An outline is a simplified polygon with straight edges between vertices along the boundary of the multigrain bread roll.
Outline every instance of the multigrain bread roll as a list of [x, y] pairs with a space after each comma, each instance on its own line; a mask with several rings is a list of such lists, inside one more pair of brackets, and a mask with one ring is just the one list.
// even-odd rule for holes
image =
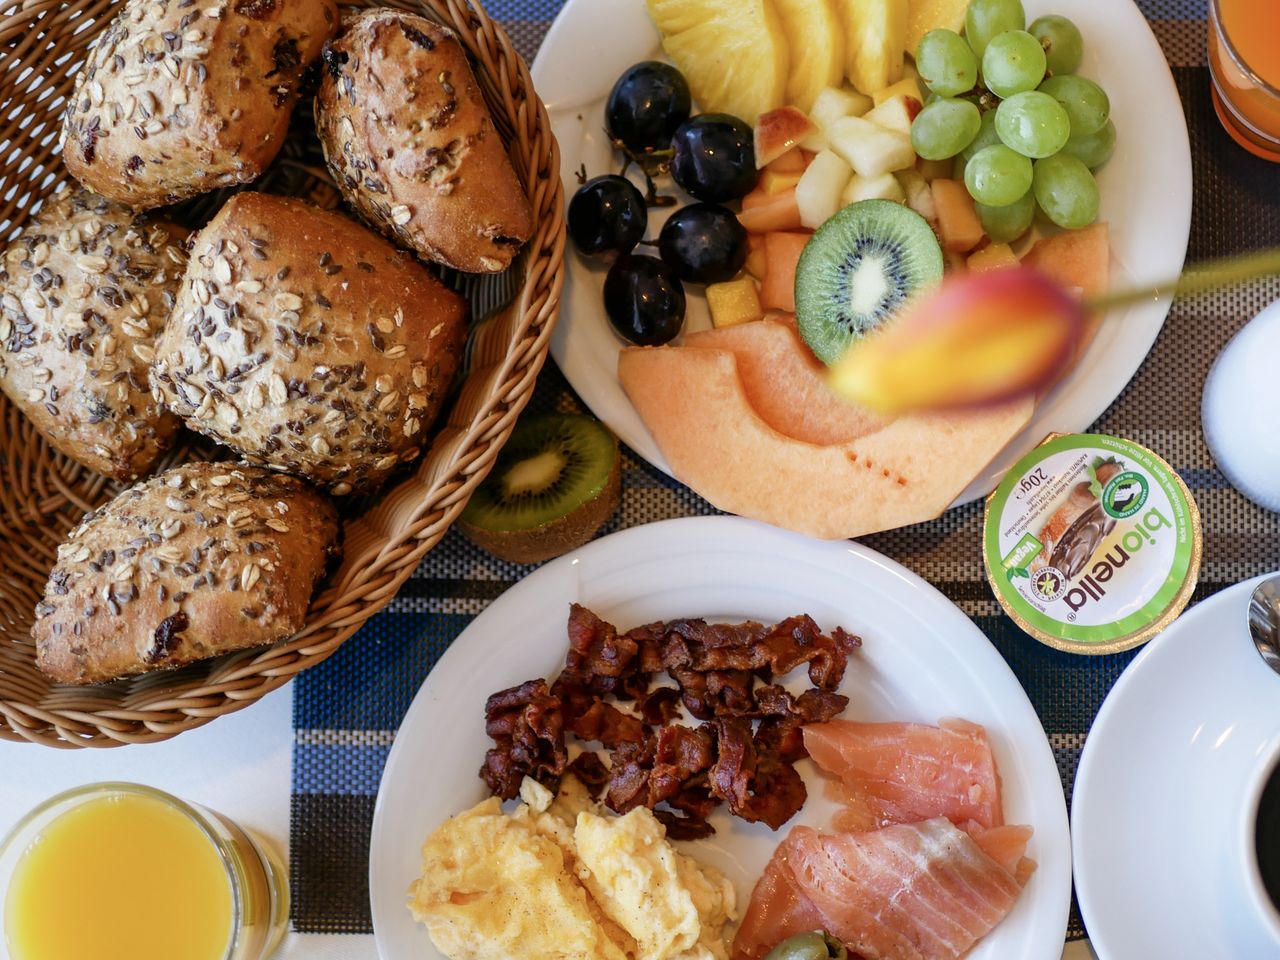
[[155, 340], [173, 306], [186, 261], [178, 240], [185, 232], [166, 224], [141, 221], [131, 210], [81, 189], [65, 190], [50, 199], [0, 261], [0, 387], [54, 448], [94, 470], [123, 482], [147, 475], [175, 437], [180, 422], [152, 397], [148, 378]]
[[178, 667], [203, 658], [270, 643], [293, 634], [303, 626], [313, 590], [338, 548], [338, 522], [333, 503], [295, 478], [248, 465], [188, 463], [128, 489], [84, 519], [60, 548], [32, 629], [39, 669], [54, 682], [81, 684], [101, 682], [158, 669]]
[[452, 31], [419, 16], [385, 8], [366, 11], [344, 22], [341, 35], [324, 48], [325, 69], [316, 103], [317, 130], [331, 170], [346, 200], [384, 233], [428, 259], [467, 272], [497, 272], [506, 268], [532, 233], [532, 213], [461, 46]]
[[157, 346], [152, 382], [158, 394], [191, 428], [233, 448], [250, 460], [304, 476], [336, 495], [374, 490], [400, 464], [417, 459], [458, 365], [465, 336], [465, 303], [411, 256], [349, 219], [293, 199], [248, 192], [235, 195], [194, 239], [179, 299]]
[[302, 70], [315, 60], [339, 21], [333, 0], [129, 0], [101, 35], [79, 74], [63, 119], [63, 156], [68, 170], [85, 185], [109, 198], [143, 209], [166, 204], [223, 186], [251, 181], [261, 174], [282, 147]]

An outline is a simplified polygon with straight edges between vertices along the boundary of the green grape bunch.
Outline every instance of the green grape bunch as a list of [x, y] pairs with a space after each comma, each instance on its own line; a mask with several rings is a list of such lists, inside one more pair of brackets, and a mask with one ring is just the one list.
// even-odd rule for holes
[[1080, 74], [1086, 51], [1083, 34], [1069, 18], [1054, 14], [1039, 17], [1028, 25], [1021, 0], [970, 0], [962, 34], [939, 28], [925, 34], [914, 52], [918, 72], [930, 95], [911, 126], [912, 145], [920, 157], [932, 161], [952, 160], [952, 177], [963, 181], [988, 238], [997, 243], [1011, 243], [1031, 228], [1038, 212], [1058, 227], [1075, 230], [1096, 221], [1101, 203], [1095, 173], [1114, 153], [1117, 135], [1109, 97], [1098, 83]]

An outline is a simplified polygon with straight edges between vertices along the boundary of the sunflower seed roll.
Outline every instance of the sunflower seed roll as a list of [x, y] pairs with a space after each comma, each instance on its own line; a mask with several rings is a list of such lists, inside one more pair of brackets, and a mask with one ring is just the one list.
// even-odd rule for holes
[[64, 190], [50, 199], [0, 261], [0, 387], [56, 449], [90, 468], [117, 480], [132, 481], [151, 472], [160, 456], [171, 446], [180, 422], [150, 395], [149, 370], [157, 337], [175, 301], [186, 260], [178, 240], [185, 232], [167, 224], [143, 221], [129, 209], [81, 189]]

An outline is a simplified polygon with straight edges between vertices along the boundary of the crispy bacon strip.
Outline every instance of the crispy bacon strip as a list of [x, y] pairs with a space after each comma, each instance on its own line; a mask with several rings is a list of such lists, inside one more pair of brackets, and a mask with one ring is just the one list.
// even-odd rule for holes
[[[714, 832], [706, 819], [719, 803], [727, 802], [733, 814], [777, 828], [790, 819], [805, 801], [805, 786], [791, 764], [807, 755], [801, 733], [804, 724], [829, 720], [845, 709], [848, 699], [834, 692], [860, 639], [838, 629], [826, 637], [809, 616], [794, 616], [769, 627], [758, 623], [712, 624], [696, 619], [651, 623], [624, 633], [577, 603], [570, 609], [565, 667], [551, 688], [540, 679], [495, 694], [486, 705], [486, 730], [495, 742], [480, 773], [496, 795], [510, 799], [526, 774], [555, 789], [567, 767], [614, 811], [624, 813], [641, 805], [654, 809], [675, 839], [703, 837]], [[567, 765], [564, 731], [609, 750], [607, 766], [596, 753], [585, 752]], [[774, 681], [804, 664], [814, 687], [796, 696]], [[703, 723], [695, 728], [675, 722], [680, 704]], [[654, 675], [665, 671], [678, 686], [650, 688]], [[620, 710], [605, 698], [635, 702], [638, 715]]]
[[556, 791], [567, 762], [567, 756], [560, 699], [551, 694], [545, 681], [539, 678], [493, 694], [486, 703], [486, 732], [496, 743], [486, 754], [480, 774], [493, 793], [505, 800], [517, 796], [522, 779], [527, 775]]

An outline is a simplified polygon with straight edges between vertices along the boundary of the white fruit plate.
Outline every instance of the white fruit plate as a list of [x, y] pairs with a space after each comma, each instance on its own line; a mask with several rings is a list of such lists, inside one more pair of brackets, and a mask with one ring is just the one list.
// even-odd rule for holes
[[[1070, 848], [1065, 801], [1053, 755], [1036, 712], [1004, 659], [963, 613], [921, 578], [860, 544], [820, 542], [738, 517], [693, 517], [648, 524], [607, 536], [538, 569], [494, 601], [451, 645], [419, 690], [396, 736], [380, 786], [372, 829], [369, 877], [373, 923], [380, 960], [441, 960], [423, 926], [415, 923], [406, 906], [408, 884], [421, 873], [420, 845], [443, 821], [482, 800], [487, 793], [477, 773], [490, 742], [484, 733], [484, 705], [488, 694], [538, 676], [554, 676], [564, 663], [568, 606], [577, 601], [621, 628], [693, 615], [724, 623], [749, 619], [768, 622], [807, 612], [827, 631], [839, 625], [864, 639], [838, 690], [851, 698], [843, 717], [856, 720], [937, 722], [942, 717], [964, 717], [987, 727], [1002, 779], [1005, 820], [1035, 827], [1027, 852], [1039, 865], [1010, 914], [967, 955], [968, 960], [1057, 960], [1061, 955], [1070, 900]], [[724, 871], [735, 886], [742, 909], [779, 840], [797, 823], [825, 827], [834, 811], [811, 760], [797, 764], [810, 792], [803, 809], [779, 832], [731, 818], [722, 808], [712, 815], [715, 836], [679, 845], [685, 852]]]
[[[1180, 99], [1162, 50], [1142, 14], [1130, 0], [1025, 0], [1028, 19], [1051, 12], [1069, 16], [1085, 37], [1085, 58], [1079, 73], [1100, 83], [1109, 94], [1118, 135], [1116, 154], [1098, 174], [1102, 218], [1110, 225], [1115, 286], [1151, 286], [1178, 273], [1185, 259], [1192, 206], [1192, 176], [1188, 136]], [[661, 57], [660, 37], [646, 13], [644, 0], [568, 0], [548, 33], [533, 67], [534, 82], [549, 111], [562, 154], [562, 176], [568, 198], [577, 190], [576, 172], [584, 167], [589, 177], [618, 171], [620, 165], [603, 130], [603, 103], [618, 76], [633, 63]], [[1122, 391], [1150, 351], [1168, 313], [1170, 298], [1153, 295], [1149, 300], [1111, 313], [1077, 368], [1038, 406], [1030, 423], [960, 495], [957, 505], [989, 494], [1010, 466], [1051, 432], [1077, 432], [1087, 429]], [[583, 401], [630, 447], [656, 468], [671, 473], [657, 446], [622, 389], [616, 375], [618, 353], [624, 345], [611, 330], [602, 305], [603, 268], [574, 253], [570, 254], [560, 317], [551, 345], [552, 355]], [[711, 326], [701, 290], [690, 285], [687, 331]], [[656, 236], [663, 213], [655, 213], [649, 235]]]

